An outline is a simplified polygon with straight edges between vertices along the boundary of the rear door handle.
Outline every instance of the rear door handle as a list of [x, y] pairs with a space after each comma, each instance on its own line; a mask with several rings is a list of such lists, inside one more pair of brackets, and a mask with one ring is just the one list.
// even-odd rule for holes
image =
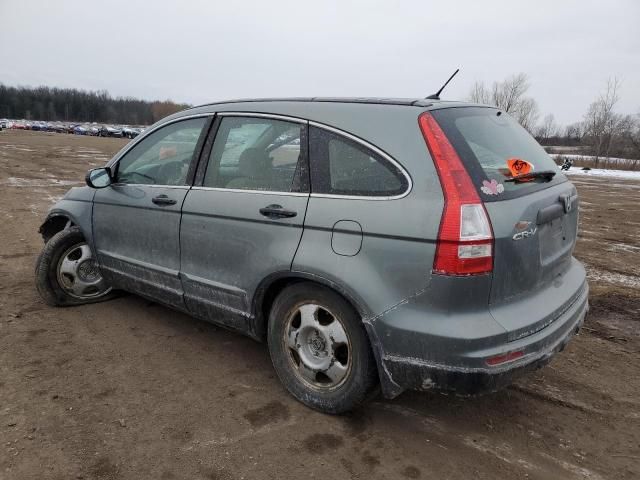
[[152, 199], [152, 201], [154, 204], [163, 206], [174, 205], [177, 203], [176, 200], [170, 198], [166, 195], [162, 194], [158, 196], [157, 196]]
[[285, 209], [280, 205], [275, 204], [271, 204], [259, 210], [260, 214], [266, 217], [274, 219], [277, 218], [291, 218], [296, 216], [297, 212]]

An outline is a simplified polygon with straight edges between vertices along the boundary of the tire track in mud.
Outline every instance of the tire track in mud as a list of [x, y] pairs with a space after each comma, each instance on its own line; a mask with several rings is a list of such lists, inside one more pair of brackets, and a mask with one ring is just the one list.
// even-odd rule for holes
[[[467, 431], [455, 425], [438, 420], [433, 417], [426, 417], [420, 412], [409, 407], [375, 402], [374, 405], [376, 409], [390, 411], [403, 417], [415, 420], [412, 424], [412, 428], [422, 430], [429, 435], [438, 437], [440, 442], [452, 449], [461, 450], [460, 454], [465, 455], [464, 450], [475, 451], [494, 458], [525, 475], [544, 479], [553, 478], [565, 478], [599, 480], [604, 480], [601, 475], [586, 468], [555, 457], [545, 452], [531, 452], [529, 448], [521, 448], [505, 441], [497, 441], [486, 435]], [[466, 456], [471, 453], [467, 451]]]

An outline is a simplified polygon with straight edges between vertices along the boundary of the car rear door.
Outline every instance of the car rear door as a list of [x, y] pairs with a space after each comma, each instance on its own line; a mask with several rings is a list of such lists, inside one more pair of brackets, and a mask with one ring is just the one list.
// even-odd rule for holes
[[222, 113], [217, 116], [193, 187], [188, 193], [184, 202], [180, 234], [181, 254], [181, 275], [186, 305], [193, 314], [250, 333], [251, 301], [258, 285], [270, 275], [289, 270], [301, 237], [308, 199], [307, 121], [263, 114], [240, 114]]
[[[493, 226], [494, 244], [493, 274], [489, 301], [492, 314], [516, 339], [534, 333], [556, 319], [572, 300], [579, 295], [584, 284], [584, 270], [572, 256], [577, 236], [578, 214], [578, 197], [576, 189], [560, 171], [553, 161], [531, 136], [508, 115], [498, 109], [475, 107], [460, 107], [437, 110], [431, 112], [462, 160], [482, 199]], [[520, 168], [530, 173], [551, 172], [547, 177], [516, 180]]]
[[204, 141], [208, 117], [203, 116], [173, 122], [154, 131], [133, 146], [112, 167], [114, 182], [110, 186], [96, 191], [93, 210], [93, 236], [101, 269], [108, 282], [115, 287], [134, 292], [180, 308], [184, 308], [182, 285], [179, 278], [180, 260], [179, 230], [182, 205], [194, 175], [196, 159]]

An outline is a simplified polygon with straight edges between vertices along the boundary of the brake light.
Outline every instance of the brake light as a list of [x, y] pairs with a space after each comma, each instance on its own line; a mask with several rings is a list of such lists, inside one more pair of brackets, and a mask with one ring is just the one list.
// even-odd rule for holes
[[493, 248], [494, 238], [491, 225], [485, 208], [461, 160], [439, 125], [430, 113], [424, 112], [418, 119], [419, 125], [434, 162], [444, 194], [444, 209], [438, 235], [433, 271], [438, 274], [463, 276], [490, 273], [493, 269]]

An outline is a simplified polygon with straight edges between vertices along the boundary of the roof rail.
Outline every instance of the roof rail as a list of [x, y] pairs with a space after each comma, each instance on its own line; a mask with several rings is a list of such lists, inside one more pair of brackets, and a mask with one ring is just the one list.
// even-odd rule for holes
[[429, 100], [423, 99], [389, 98], [381, 97], [287, 97], [281, 98], [275, 97], [273, 98], [250, 98], [220, 101], [207, 103], [191, 107], [190, 109], [215, 105], [231, 104], [238, 103], [256, 103], [279, 102], [315, 102], [338, 103], [348, 103], [371, 104], [411, 106], [426, 107], [431, 106], [434, 102]]

